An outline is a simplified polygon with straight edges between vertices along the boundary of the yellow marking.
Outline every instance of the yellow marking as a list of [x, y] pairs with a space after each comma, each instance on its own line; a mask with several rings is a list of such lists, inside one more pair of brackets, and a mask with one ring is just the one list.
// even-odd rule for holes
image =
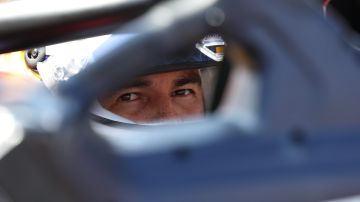
[[222, 46], [218, 46], [215, 48], [215, 52], [218, 53], [224, 53], [224, 47]]
[[25, 60], [25, 51], [16, 51], [18, 52], [13, 52], [4, 54], [0, 54], [0, 72], [8, 72], [17, 75], [34, 77], [34, 76], [39, 79], [40, 79], [39, 75], [34, 72], [27, 67]]

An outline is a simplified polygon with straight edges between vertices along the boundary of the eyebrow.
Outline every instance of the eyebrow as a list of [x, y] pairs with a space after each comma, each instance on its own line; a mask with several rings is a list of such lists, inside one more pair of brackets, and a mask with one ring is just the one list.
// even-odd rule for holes
[[150, 80], [142, 79], [138, 79], [136, 80], [131, 82], [124, 86], [123, 88], [139, 88], [148, 87], [152, 85], [152, 82]]
[[189, 76], [184, 76], [183, 78], [177, 79], [173, 81], [173, 86], [178, 87], [184, 86], [184, 85], [192, 83], [192, 84], [196, 84], [200, 86], [201, 86], [201, 80], [199, 76], [200, 75], [191, 75]]

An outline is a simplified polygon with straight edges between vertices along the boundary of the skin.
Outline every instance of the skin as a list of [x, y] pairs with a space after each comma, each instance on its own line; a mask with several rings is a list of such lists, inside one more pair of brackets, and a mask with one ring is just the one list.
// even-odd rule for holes
[[126, 87], [115, 92], [99, 100], [101, 105], [106, 109], [112, 112], [135, 122], [151, 122], [165, 120], [181, 119], [192, 117], [202, 116], [204, 112], [204, 100], [200, 76], [198, 70], [184, 70], [179, 71], [155, 74], [144, 76], [138, 78]]

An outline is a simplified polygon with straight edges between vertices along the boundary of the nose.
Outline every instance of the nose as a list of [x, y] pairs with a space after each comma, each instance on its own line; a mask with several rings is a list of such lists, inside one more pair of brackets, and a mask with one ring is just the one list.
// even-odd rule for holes
[[155, 111], [153, 119], [160, 120], [165, 120], [173, 118], [176, 118], [178, 115], [176, 107], [171, 101], [172, 100], [163, 100], [157, 105], [159, 106], [154, 108]]

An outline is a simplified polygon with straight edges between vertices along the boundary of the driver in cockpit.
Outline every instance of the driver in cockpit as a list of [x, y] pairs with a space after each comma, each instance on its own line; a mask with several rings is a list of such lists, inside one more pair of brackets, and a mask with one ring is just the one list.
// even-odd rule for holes
[[[118, 122], [142, 123], [148, 123], [169, 120], [182, 120], [188, 118], [194, 118], [203, 116], [207, 107], [207, 100], [211, 86], [209, 84], [214, 76], [212, 71], [221, 65], [223, 60], [225, 43], [221, 37], [217, 35], [211, 35], [204, 38], [183, 56], [172, 58], [163, 59], [162, 63], [156, 66], [156, 71], [134, 79], [124, 87], [103, 97], [99, 98], [93, 113], [97, 120], [101, 119], [101, 122], [113, 121]], [[37, 70], [46, 86], [51, 89], [57, 83], [61, 81], [65, 81], [78, 72], [85, 66], [86, 61], [94, 50], [111, 36], [105, 36], [81, 40], [69, 43], [55, 45], [46, 48], [47, 53], [44, 61], [37, 63]], [[70, 51], [79, 49], [82, 47], [86, 47], [82, 53], [74, 52], [64, 55]], [[128, 38], [133, 36], [124, 36], [124, 42]]]
[[194, 118], [202, 116], [205, 111], [205, 99], [203, 82], [207, 79], [203, 72], [205, 68], [219, 66], [223, 58], [224, 41], [218, 35], [213, 35], [204, 38], [200, 43], [197, 43], [193, 50], [191, 50], [188, 56], [169, 60], [159, 65], [160, 70], [165, 65], [168, 69], [162, 72], [145, 75], [135, 79], [123, 88], [116, 91], [98, 100], [102, 107], [120, 116], [135, 122], [150, 122], [168, 120], [181, 120], [189, 117]]

